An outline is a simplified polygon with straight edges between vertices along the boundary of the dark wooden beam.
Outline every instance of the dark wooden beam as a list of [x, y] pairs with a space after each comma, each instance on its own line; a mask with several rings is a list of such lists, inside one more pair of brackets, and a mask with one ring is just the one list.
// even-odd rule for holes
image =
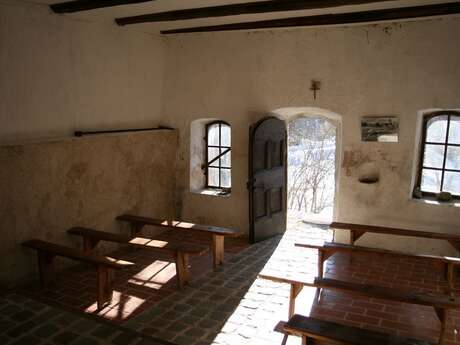
[[56, 13], [69, 13], [83, 11], [91, 10], [100, 8], [117, 6], [122, 5], [126, 5], [153, 1], [155, 0], [72, 0], [74, 1], [69, 1], [50, 5], [50, 8]]
[[297, 27], [349, 24], [407, 19], [456, 14], [460, 14], [460, 2], [451, 3], [388, 9], [358, 12], [320, 15], [279, 19], [251, 22], [245, 22], [211, 26], [184, 28], [160, 31], [163, 34], [169, 34], [222, 31], [247, 30], [294, 27]]
[[350, 5], [359, 5], [379, 2], [390, 1], [392, 0], [281, 0], [269, 0], [267, 1], [241, 3], [226, 5], [198, 8], [186, 9], [147, 14], [135, 16], [119, 18], [115, 19], [116, 23], [120, 25], [126, 25], [150, 22], [172, 21], [214, 17], [220, 17], [247, 14], [267, 13], [274, 12], [303, 10], [320, 9]]

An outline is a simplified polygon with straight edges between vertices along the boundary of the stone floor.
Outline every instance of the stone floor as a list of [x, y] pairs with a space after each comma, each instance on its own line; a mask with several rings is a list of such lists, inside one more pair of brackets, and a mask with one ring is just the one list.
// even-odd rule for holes
[[[177, 283], [174, 259], [171, 255], [145, 250], [140, 250], [129, 248], [123, 248], [109, 254], [113, 257], [126, 260], [136, 263], [132, 268], [115, 272], [114, 291], [112, 302], [101, 310], [97, 310], [95, 299], [96, 273], [85, 265], [73, 266], [60, 273], [55, 285], [50, 288], [42, 289], [36, 282], [28, 286], [23, 292], [46, 303], [55, 303], [65, 308], [75, 309], [82, 312], [94, 314], [112, 321], [123, 322], [147, 310], [177, 290]], [[167, 241], [181, 241], [210, 246], [210, 240], [208, 236], [202, 236], [185, 232], [175, 231], [168, 231], [154, 238]], [[195, 279], [204, 275], [212, 270], [212, 262], [210, 254], [199, 257], [191, 257], [191, 277]], [[226, 259], [231, 259], [233, 255], [248, 247], [247, 241], [243, 239], [227, 239], [226, 244]], [[62, 261], [66, 260], [58, 258]]]
[[[27, 293], [41, 300], [66, 308], [85, 311], [92, 317], [97, 315], [116, 321], [114, 329], [130, 329], [136, 337], [143, 334], [181, 345], [211, 345], [280, 344], [283, 336], [274, 330], [277, 323], [287, 318], [289, 286], [257, 278], [258, 273], [266, 271], [295, 275], [316, 276], [317, 254], [315, 250], [293, 247], [294, 242], [320, 243], [331, 238], [332, 234], [328, 227], [295, 222], [285, 234], [251, 246], [240, 243], [228, 243], [225, 265], [215, 272], [210, 269], [211, 256], [191, 260], [194, 278], [189, 286], [180, 291], [175, 290], [174, 265], [168, 259], [140, 251], [122, 251], [117, 254], [127, 258], [135, 258], [143, 263], [134, 270], [118, 277], [115, 284], [115, 301], [102, 312], [93, 310], [94, 273], [87, 268], [60, 274], [58, 285], [52, 290], [28, 289]], [[427, 307], [352, 296], [342, 293], [322, 290], [319, 302], [314, 297], [316, 289], [304, 289], [297, 299], [296, 312], [336, 322], [437, 342], [440, 327], [434, 311]], [[444, 293], [446, 286], [442, 271], [426, 261], [390, 258], [386, 256], [375, 257], [368, 254], [348, 256], [337, 254], [328, 259], [325, 272], [326, 277], [390, 287], [406, 288], [418, 291]], [[460, 311], [450, 311], [445, 345], [460, 345]], [[12, 316], [23, 321], [17, 308], [16, 312], [7, 317], [0, 311], [2, 318], [9, 322]], [[300, 339], [289, 336], [288, 345], [300, 344]], [[91, 340], [96, 341], [91, 330], [80, 336], [90, 335]], [[69, 327], [70, 331], [81, 332], [76, 328]], [[110, 342], [118, 336], [112, 335]]]
[[168, 345], [168, 343], [139, 333], [132, 330], [108, 323], [104, 323], [89, 316], [66, 311], [14, 293], [5, 293], [0, 296], [0, 344], [5, 345], [53, 345], [130, 345]]
[[[286, 320], [288, 307], [289, 286], [256, 278], [262, 270], [289, 272], [300, 272], [304, 274], [317, 274], [310, 271], [312, 266], [317, 267], [313, 255], [307, 251], [293, 246], [294, 242], [314, 242], [321, 243], [332, 238], [332, 234], [327, 226], [313, 226], [298, 222], [284, 235], [254, 245], [237, 254], [218, 272], [210, 272], [186, 289], [171, 295], [146, 312], [126, 322], [127, 326], [144, 333], [154, 334], [160, 338], [172, 341], [180, 345], [239, 344], [280, 344], [284, 335], [273, 331], [279, 320]], [[300, 339], [292, 337], [287, 344], [300, 344]]]

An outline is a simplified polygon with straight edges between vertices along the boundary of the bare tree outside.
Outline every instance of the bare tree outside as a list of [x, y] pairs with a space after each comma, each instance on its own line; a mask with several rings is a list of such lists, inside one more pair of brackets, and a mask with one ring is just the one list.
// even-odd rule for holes
[[288, 153], [288, 212], [296, 217], [305, 220], [331, 221], [333, 208], [335, 188], [336, 140], [336, 127], [329, 121], [323, 118], [304, 117], [296, 119], [289, 124], [288, 131], [289, 144]]

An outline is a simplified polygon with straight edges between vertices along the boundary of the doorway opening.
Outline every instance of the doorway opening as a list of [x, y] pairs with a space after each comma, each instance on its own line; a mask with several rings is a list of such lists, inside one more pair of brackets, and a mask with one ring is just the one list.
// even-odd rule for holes
[[332, 241], [332, 231], [327, 227], [332, 221], [334, 213], [336, 177], [336, 169], [337, 127], [335, 123], [326, 117], [318, 116], [310, 117], [297, 117], [288, 123], [288, 151], [287, 214], [287, 229], [299, 229], [303, 232], [312, 232], [312, 237], [325, 241]]

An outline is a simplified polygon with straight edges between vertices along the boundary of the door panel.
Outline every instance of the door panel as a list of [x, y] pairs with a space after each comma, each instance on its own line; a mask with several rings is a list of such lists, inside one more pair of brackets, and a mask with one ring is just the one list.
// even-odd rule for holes
[[250, 239], [252, 243], [260, 241], [282, 233], [286, 230], [286, 174], [287, 170], [286, 163], [286, 128], [284, 122], [274, 117], [268, 117], [251, 126], [250, 133], [249, 164], [249, 183], [248, 181], [250, 208]]

